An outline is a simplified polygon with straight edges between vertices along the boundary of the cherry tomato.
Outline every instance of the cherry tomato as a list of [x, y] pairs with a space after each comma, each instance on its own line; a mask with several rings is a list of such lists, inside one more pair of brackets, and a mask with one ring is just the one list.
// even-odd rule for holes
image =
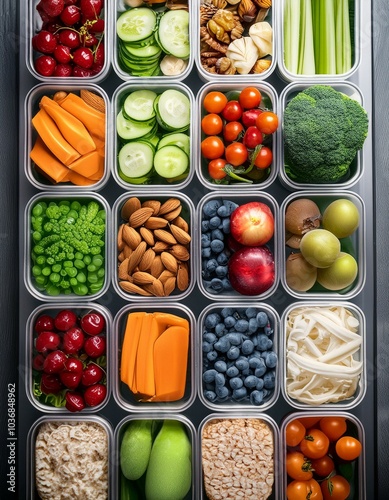
[[228, 142], [232, 142], [238, 139], [239, 135], [243, 132], [244, 128], [241, 122], [237, 121], [233, 121], [226, 123], [224, 127], [223, 128], [223, 135], [224, 139]]
[[211, 113], [206, 115], [202, 118], [201, 125], [202, 131], [207, 135], [217, 135], [221, 133], [223, 129], [223, 122], [221, 118], [218, 114], [214, 113]]
[[226, 160], [222, 158], [218, 158], [218, 159], [211, 160], [208, 164], [208, 172], [211, 178], [217, 180], [223, 179], [227, 174], [223, 169], [227, 162]]
[[226, 147], [225, 152], [225, 157], [228, 163], [236, 167], [242, 165], [247, 161], [248, 157], [248, 153], [247, 149], [244, 144], [238, 142], [234, 142]]
[[216, 159], [222, 157], [224, 153], [224, 144], [221, 138], [217, 136], [207, 136], [201, 143], [201, 152], [203, 157], [207, 159]]
[[353, 437], [349, 436], [344, 436], [337, 441], [335, 445], [335, 450], [337, 454], [341, 459], [345, 460], [350, 461], [354, 460], [360, 456], [362, 450], [362, 446], [361, 442], [357, 439]]
[[242, 116], [243, 110], [238, 100], [232, 100], [227, 102], [227, 103], [222, 111], [222, 116], [228, 121], [239, 121]]
[[262, 113], [263, 112], [261, 109], [257, 108], [256, 109], [252, 109], [246, 110], [243, 112], [241, 120], [242, 120], [243, 125], [247, 128], [250, 126], [255, 126], [258, 115]]
[[300, 444], [300, 449], [304, 456], [309, 458], [314, 459], [320, 458], [327, 454], [329, 447], [329, 439], [321, 430], [312, 428], [308, 430], [306, 435], [303, 439]]
[[307, 480], [312, 479], [313, 475], [311, 463], [301, 452], [296, 451], [292, 451], [287, 453], [286, 460], [286, 469], [287, 473], [292, 479], [299, 480]]
[[347, 426], [346, 419], [342, 417], [335, 417], [332, 416], [328, 417], [324, 417], [320, 419], [319, 425], [320, 429], [325, 433], [331, 442], [335, 441], [341, 437], [347, 430]]
[[321, 489], [323, 496], [323, 500], [346, 500], [350, 493], [351, 488], [349, 483], [344, 477], [339, 475], [336, 475], [324, 480], [321, 484]]
[[335, 466], [334, 462], [330, 456], [329, 455], [325, 455], [319, 459], [315, 459], [311, 461], [312, 467], [317, 475], [321, 477], [326, 477], [334, 470]]
[[205, 97], [203, 103], [204, 109], [209, 113], [221, 113], [228, 101], [227, 97], [222, 92], [216, 91], [210, 91]]
[[321, 417], [301, 417], [303, 418], [299, 418], [299, 420], [304, 426], [307, 429], [313, 428], [321, 419]]
[[294, 447], [298, 445], [304, 437], [306, 433], [306, 429], [302, 423], [296, 419], [287, 424], [285, 431], [286, 438], [286, 442], [287, 446]]
[[278, 126], [278, 117], [274, 112], [266, 111], [258, 115], [256, 119], [256, 126], [262, 133], [267, 134], [272, 134], [277, 130]]
[[256, 126], [252, 126], [248, 127], [243, 138], [243, 142], [246, 147], [250, 149], [254, 149], [257, 145], [261, 144], [263, 140], [263, 135]]
[[269, 167], [272, 163], [273, 159], [273, 155], [271, 149], [266, 146], [262, 146], [256, 155], [255, 159], [254, 164], [258, 169], [265, 169]]
[[286, 493], [288, 500], [323, 500], [323, 496], [320, 487], [319, 483], [313, 479], [305, 481], [301, 481], [295, 480], [288, 484]]
[[239, 102], [243, 108], [247, 109], [256, 108], [259, 106], [262, 98], [261, 93], [256, 87], [245, 87], [241, 92], [239, 96]]

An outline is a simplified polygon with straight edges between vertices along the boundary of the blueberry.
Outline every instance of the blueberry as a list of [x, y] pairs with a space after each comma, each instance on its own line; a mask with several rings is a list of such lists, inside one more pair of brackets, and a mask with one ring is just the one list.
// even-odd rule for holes
[[204, 322], [204, 326], [208, 329], [214, 329], [216, 325], [220, 322], [221, 318], [220, 317], [217, 313], [209, 313], [205, 318]]
[[226, 336], [226, 337], [229, 341], [231, 345], [238, 346], [240, 346], [242, 343], [242, 334], [235, 332], [229, 332]]
[[213, 350], [206, 354], [206, 358], [210, 361], [214, 361], [218, 358], [218, 354], [217, 351]]
[[232, 290], [232, 286], [229, 279], [226, 277], [221, 280], [222, 282], [223, 287], [225, 291], [230, 291]]
[[273, 334], [273, 332], [274, 332], [272, 327], [271, 326], [269, 322], [264, 328], [264, 331], [265, 335], [269, 336]]
[[227, 358], [231, 360], [234, 360], [238, 358], [240, 354], [240, 351], [238, 347], [232, 346], [227, 352]]
[[229, 383], [232, 390], [235, 390], [240, 388], [243, 387], [243, 381], [238, 377], [234, 377], [229, 380]]
[[251, 354], [252, 353], [254, 349], [254, 345], [252, 341], [248, 339], [249, 340], [244, 340], [241, 347], [242, 354], [247, 355]]
[[205, 383], [210, 383], [215, 381], [215, 377], [217, 373], [218, 372], [214, 369], [208, 369], [210, 370], [206, 370], [203, 374], [203, 376], [202, 378]]
[[201, 225], [201, 230], [202, 232], [206, 232], [209, 231], [209, 221], [207, 220], [202, 220]]
[[260, 334], [258, 335], [257, 336], [257, 348], [262, 351], [265, 351], [271, 348], [273, 344], [271, 340], [264, 334]]
[[264, 382], [264, 387], [267, 389], [274, 389], [275, 385], [275, 372], [274, 370], [270, 370], [266, 373], [265, 373], [263, 378]]
[[264, 382], [263, 378], [259, 378], [257, 377], [256, 391], [257, 390], [262, 390], [264, 387]]
[[225, 318], [234, 314], [234, 309], [230, 307], [223, 307], [220, 313], [223, 318]]
[[201, 256], [204, 258], [210, 258], [211, 256], [211, 252], [212, 254], [211, 250], [210, 245], [209, 247], [203, 248], [202, 248], [201, 252]]
[[226, 266], [222, 266], [220, 265], [216, 267], [215, 272], [218, 278], [224, 278], [228, 273], [228, 267]]
[[264, 312], [262, 311], [258, 313], [256, 317], [258, 325], [259, 328], [263, 328], [267, 325], [269, 320], [267, 314]]
[[215, 362], [214, 366], [215, 370], [216, 370], [221, 373], [225, 373], [227, 370], [227, 366], [226, 362], [222, 360], [219, 360]]
[[237, 376], [239, 375], [239, 371], [237, 367], [235, 366], [229, 366], [231, 367], [227, 368], [226, 374], [227, 376], [232, 378]]
[[247, 389], [244, 387], [240, 387], [242, 388], [234, 389], [232, 395], [233, 399], [238, 400], [244, 399], [247, 395]]
[[277, 354], [273, 351], [269, 351], [271, 352], [268, 352], [266, 357], [265, 360], [266, 366], [269, 368], [275, 368], [277, 364], [278, 359]]
[[250, 356], [249, 363], [249, 367], [253, 370], [254, 370], [260, 366], [262, 366], [261, 360], [258, 358], [254, 356]]
[[256, 377], [261, 377], [266, 373], [267, 369], [267, 368], [264, 361], [262, 360], [263, 361], [261, 365], [257, 365], [259, 366], [256, 368], [254, 373]]
[[219, 386], [224, 386], [226, 381], [225, 378], [224, 374], [219, 372], [218, 371], [217, 373], [215, 369], [216, 374], [215, 377], [215, 385], [221, 387]]
[[213, 349], [213, 345], [210, 343], [206, 341], [202, 343], [202, 350], [204, 353], [208, 353], [212, 351]]
[[233, 315], [225, 317], [224, 322], [224, 323], [227, 328], [231, 328], [235, 326], [236, 321], [237, 321]]
[[225, 234], [229, 234], [230, 232], [230, 218], [223, 218], [222, 221], [221, 225], [221, 229], [224, 233]]
[[210, 246], [211, 242], [210, 236], [209, 233], [203, 233], [201, 236], [201, 246], [202, 248], [206, 248]]
[[230, 392], [226, 386], [216, 386], [215, 390], [216, 394], [219, 399], [223, 400], [229, 397], [230, 393]]
[[225, 206], [226, 214], [225, 216], [230, 216], [235, 209], [238, 208], [239, 205], [234, 202], [230, 200], [225, 200], [224, 199], [223, 204], [218, 210], [218, 212], [223, 209], [223, 214], [224, 212], [224, 208]]
[[212, 240], [217, 239], [222, 240], [223, 242], [224, 238], [224, 233], [219, 229], [215, 229], [211, 231], [211, 238]]
[[217, 397], [215, 392], [211, 390], [208, 390], [204, 392], [204, 394], [205, 398], [211, 402], [213, 402], [215, 401]]
[[214, 349], [222, 353], [227, 353], [229, 350], [231, 346], [229, 341], [224, 337], [221, 337], [214, 345]]
[[217, 338], [215, 334], [211, 332], [205, 331], [203, 334], [203, 340], [207, 342], [212, 344], [217, 341]]
[[243, 356], [236, 360], [235, 365], [240, 371], [243, 371], [249, 369], [249, 362], [247, 358]]
[[210, 200], [204, 204], [203, 208], [203, 212], [206, 216], [210, 218], [216, 215], [218, 208], [222, 205], [222, 201], [217, 199], [212, 199], [214, 200]]
[[254, 307], [247, 307], [245, 311], [245, 315], [247, 319], [255, 319], [257, 315], [258, 311], [258, 309]]
[[259, 390], [254, 390], [256, 391], [252, 391], [250, 395], [250, 400], [251, 404], [256, 405], [261, 405], [263, 401], [263, 392]]
[[222, 222], [220, 218], [221, 217], [215, 216], [209, 220], [209, 226], [211, 230], [213, 229], [217, 229]]
[[215, 271], [218, 265], [218, 263], [216, 259], [213, 258], [206, 261], [205, 269], [211, 273]]
[[225, 250], [224, 250], [217, 255], [216, 260], [218, 264], [224, 266], [228, 263], [229, 259], [229, 258]]
[[205, 263], [203, 266], [201, 274], [203, 280], [208, 280], [212, 278], [212, 275], [213, 273], [209, 271], [205, 268], [206, 264], [206, 260]]
[[217, 337], [222, 337], [226, 332], [226, 328], [224, 324], [225, 323], [218, 323], [215, 327], [215, 333]]
[[223, 281], [218, 278], [213, 278], [210, 283], [210, 286], [214, 292], [219, 293], [223, 291], [224, 289]]
[[248, 329], [248, 321], [244, 319], [240, 319], [236, 322], [235, 327], [236, 331], [243, 333], [245, 333]]
[[256, 319], [255, 317], [253, 318], [249, 318], [248, 326], [248, 330], [250, 334], [251, 334], [255, 333], [258, 329], [258, 324]]
[[210, 242], [210, 246], [212, 251], [217, 254], [221, 253], [224, 249], [224, 243], [222, 240], [218, 239], [215, 239]]
[[244, 381], [244, 385], [248, 388], [255, 388], [259, 379], [253, 375], [249, 375], [245, 377]]
[[226, 205], [223, 204], [222, 206], [218, 208], [217, 213], [218, 216], [222, 218], [227, 217], [230, 215], [229, 211]]

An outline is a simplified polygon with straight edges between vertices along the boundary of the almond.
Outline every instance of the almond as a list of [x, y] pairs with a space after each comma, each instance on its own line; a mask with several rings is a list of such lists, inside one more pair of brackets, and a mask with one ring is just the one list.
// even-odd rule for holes
[[131, 215], [137, 210], [141, 208], [141, 204], [140, 200], [136, 197], [131, 197], [126, 201], [122, 207], [121, 211], [121, 215], [122, 219], [128, 221]]
[[150, 291], [154, 295], [157, 297], [161, 297], [165, 296], [164, 287], [164, 286], [160, 280], [159, 279], [155, 279], [153, 283], [149, 285], [146, 285], [146, 290]]
[[122, 253], [123, 253], [124, 258], [130, 257], [130, 256], [133, 252], [133, 251], [130, 246], [126, 245], [125, 246]]
[[169, 245], [173, 245], [177, 243], [177, 241], [173, 235], [170, 232], [163, 229], [155, 229], [154, 234], [155, 238], [159, 240], [169, 244]]
[[122, 251], [124, 247], [123, 236], [123, 230], [124, 224], [121, 224], [119, 227], [117, 235], [117, 243], [118, 251], [120, 252]]
[[173, 224], [178, 227], [187, 232], [189, 232], [189, 226], [187, 222], [183, 217], [179, 216], [177, 217], [171, 221], [171, 224]]
[[153, 247], [152, 248], [156, 253], [160, 253], [169, 249], [170, 247], [171, 246], [167, 243], [162, 241], [157, 241]]
[[128, 277], [128, 270], [129, 258], [125, 258], [120, 264], [118, 268], [118, 278], [121, 280], [126, 280]]
[[127, 224], [126, 223], [122, 229], [122, 238], [125, 243], [133, 250], [139, 245], [142, 240], [142, 239], [139, 233], [132, 227], [131, 227]]
[[158, 278], [165, 268], [162, 262], [161, 256], [159, 255], [155, 255], [155, 256], [152, 263], [150, 267], [150, 272], [154, 277]]
[[141, 206], [144, 207], [149, 207], [153, 209], [153, 214], [151, 215], [157, 215], [159, 211], [161, 206], [161, 202], [157, 200], [147, 200], [143, 202]]
[[155, 279], [150, 273], [139, 271], [132, 273], [132, 278], [134, 283], [140, 285], [144, 285], [153, 283]]
[[177, 278], [177, 286], [180, 291], [183, 291], [187, 289], [189, 285], [189, 273], [187, 265], [185, 263], [181, 263], [178, 265]]
[[139, 230], [140, 234], [144, 241], [146, 241], [147, 244], [152, 247], [155, 243], [153, 232], [149, 229], [145, 227], [140, 227]]
[[125, 259], [124, 253], [125, 252], [121, 251], [118, 256], [118, 261], [121, 262]]
[[90, 91], [86, 89], [81, 89], [80, 92], [80, 96], [88, 105], [101, 112], [101, 113], [105, 113], [106, 109], [105, 108], [105, 103], [104, 98], [94, 92]]
[[150, 248], [148, 248], [144, 254], [138, 266], [140, 271], [145, 271], [150, 269], [153, 262], [155, 258], [155, 252]]
[[166, 269], [161, 274], [158, 279], [164, 284], [166, 281], [168, 279], [172, 277], [176, 277], [175, 273], [172, 272]]
[[138, 265], [142, 258], [146, 250], [147, 246], [146, 242], [142, 241], [138, 246], [132, 253], [130, 256], [128, 270], [128, 271], [130, 275]]
[[170, 198], [162, 204], [159, 210], [158, 215], [160, 216], [168, 213], [176, 209], [181, 206], [181, 202], [179, 199], [175, 198]]
[[167, 220], [161, 217], [158, 217], [152, 216], [145, 222], [144, 226], [149, 229], [152, 230], [163, 228], [168, 224]]
[[174, 273], [177, 273], [178, 265], [176, 258], [174, 256], [167, 252], [162, 252], [161, 254], [161, 258], [162, 262], [166, 269]]
[[135, 284], [128, 281], [123, 281], [119, 282], [119, 285], [124, 291], [144, 296], [152, 296], [152, 294], [146, 290], [145, 290], [141, 287]]
[[176, 287], [176, 277], [173, 276], [166, 279], [164, 285], [164, 292], [165, 296], [169, 296], [175, 289]]
[[178, 217], [181, 212], [182, 208], [181, 204], [180, 206], [173, 210], [163, 215], [164, 218], [170, 222], [171, 221]]
[[130, 219], [129, 217], [129, 222], [132, 227], [135, 228], [139, 227], [145, 223], [152, 214], [153, 213], [153, 209], [149, 207], [142, 207], [144, 208], [140, 208], [131, 214]]
[[190, 257], [190, 253], [189, 252], [185, 246], [178, 244], [174, 245], [173, 244], [169, 250], [169, 251], [177, 260], [182, 261], [188, 261]]
[[170, 228], [171, 232], [176, 239], [178, 243], [180, 243], [184, 245], [189, 243], [191, 241], [191, 237], [188, 232], [185, 231], [179, 227], [171, 223]]

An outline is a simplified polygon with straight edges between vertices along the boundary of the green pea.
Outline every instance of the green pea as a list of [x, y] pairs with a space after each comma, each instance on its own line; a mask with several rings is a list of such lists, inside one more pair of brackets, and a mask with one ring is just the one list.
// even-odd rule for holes
[[66, 268], [73, 267], [73, 261], [69, 260], [65, 260], [63, 263], [63, 267]]
[[95, 294], [96, 293], [97, 293], [101, 290], [103, 286], [103, 282], [101, 281], [97, 281], [99, 282], [93, 283], [91, 284], [89, 288], [91, 293]]
[[68, 213], [67, 215], [69, 219], [70, 218], [77, 219], [78, 217], [78, 212], [75, 210], [71, 209]]
[[75, 260], [76, 259], [82, 260], [84, 257], [83, 253], [79, 252], [76, 252], [74, 256], [75, 256]]
[[60, 264], [54, 264], [52, 267], [52, 271], [55, 273], [60, 273], [61, 269], [62, 269], [62, 265]]
[[88, 294], [88, 287], [85, 285], [80, 283], [73, 287], [73, 291], [76, 295], [80, 295], [83, 296]]
[[81, 283], [85, 283], [86, 281], [86, 276], [83, 272], [79, 272], [76, 277], [78, 282]]
[[77, 267], [69, 267], [65, 269], [67, 274], [70, 278], [74, 278], [77, 276], [78, 272], [79, 271], [75, 268]]
[[42, 274], [42, 270], [41, 270], [40, 266], [35, 265], [35, 266], [32, 267], [32, 272], [33, 276], [35, 276], [36, 277], [41, 275]]
[[41, 203], [37, 203], [33, 208], [32, 210], [32, 214], [35, 216], [39, 216], [42, 215], [43, 211], [44, 211], [44, 207]]
[[83, 262], [87, 265], [89, 265], [90, 264], [92, 260], [90, 256], [89, 255], [85, 255], [83, 259]]
[[58, 296], [60, 294], [60, 290], [57, 286], [53, 285], [49, 285], [46, 289], [47, 294], [51, 296]]
[[105, 270], [104, 268], [100, 268], [99, 270], [98, 268], [97, 274], [99, 278], [103, 278], [105, 275]]
[[97, 275], [97, 273], [93, 272], [89, 272], [91, 273], [88, 273], [87, 279], [89, 283], [96, 283], [99, 279]]
[[35, 231], [32, 233], [32, 237], [34, 241], [40, 241], [42, 237], [42, 236], [41, 232], [37, 231]]
[[37, 276], [35, 276], [35, 280], [38, 285], [40, 286], [44, 286], [46, 284], [47, 280], [47, 278], [45, 276], [41, 275]]
[[36, 263], [39, 265], [44, 265], [46, 262], [46, 257], [42, 255], [39, 255], [36, 259]]
[[90, 264], [87, 266], [87, 270], [90, 272], [95, 272], [97, 268], [96, 267], [94, 264]]
[[78, 213], [79, 212], [81, 208], [81, 204], [78, 201], [74, 200], [76, 201], [72, 201], [71, 205], [70, 203], [70, 208], [71, 210], [75, 210]]
[[51, 272], [51, 268], [47, 266], [42, 269], [42, 274], [47, 277], [50, 276]]
[[39, 245], [35, 245], [32, 250], [32, 252], [36, 254], [37, 255], [42, 255], [44, 253], [44, 249], [43, 247]]
[[63, 277], [67, 276], [68, 275], [67, 272], [66, 268], [62, 268], [60, 271], [60, 275]]
[[69, 282], [71, 287], [73, 287], [77, 285], [78, 283], [77, 279], [75, 278], [70, 278]]
[[100, 254], [98, 255], [94, 255], [92, 259], [92, 262], [96, 267], [97, 268], [101, 267], [103, 263], [103, 258]]
[[74, 259], [74, 253], [72, 252], [68, 252], [66, 255], [67, 259], [71, 260], [72, 262]]
[[78, 259], [77, 258], [74, 262], [74, 267], [78, 268], [76, 269], [81, 269], [85, 268], [85, 264], [82, 260]]
[[55, 284], [60, 282], [61, 278], [60, 274], [55, 272], [54, 272], [50, 274], [49, 279], [51, 283]]
[[54, 264], [55, 260], [53, 257], [48, 257], [47, 260], [47, 264], [52, 265]]

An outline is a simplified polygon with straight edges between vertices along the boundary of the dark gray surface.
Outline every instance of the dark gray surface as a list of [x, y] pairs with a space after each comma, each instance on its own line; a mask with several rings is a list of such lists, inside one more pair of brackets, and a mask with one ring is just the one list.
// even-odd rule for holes
[[[1, 119], [0, 132], [1, 145], [0, 150], [0, 205], [1, 209], [0, 246], [0, 275], [3, 286], [0, 295], [0, 303], [2, 323], [1, 337], [0, 390], [1, 420], [1, 466], [2, 492], [6, 490], [6, 463], [4, 459], [7, 455], [6, 426], [7, 384], [17, 382], [19, 392], [24, 391], [18, 368], [18, 311], [23, 309], [23, 304], [18, 305], [18, 266], [16, 260], [18, 241], [17, 221], [18, 201], [18, 77], [17, 73], [19, 40], [16, 7], [18, 3], [13, 0], [1, 0], [0, 5], [1, 40], [0, 49], [0, 115]], [[374, 355], [376, 390], [376, 412], [372, 406], [370, 418], [376, 418], [376, 447], [371, 441], [372, 436], [368, 436], [369, 442], [368, 451], [376, 450], [378, 490], [373, 494], [373, 484], [369, 483], [367, 488], [368, 498], [385, 499], [389, 490], [389, 478], [386, 472], [387, 468], [389, 438], [388, 412], [389, 398], [388, 390], [389, 312], [388, 260], [387, 256], [388, 226], [387, 220], [388, 204], [388, 164], [387, 149], [389, 123], [386, 110], [380, 103], [388, 102], [388, 80], [387, 53], [389, 46], [387, 3], [385, 0], [373, 2], [374, 13], [372, 29], [373, 33], [374, 60], [373, 64], [375, 113], [374, 121], [375, 197], [374, 205], [376, 209], [374, 250], [376, 254], [376, 315], [377, 351]], [[20, 429], [26, 428], [23, 421], [23, 408], [18, 407]], [[23, 480], [25, 457], [20, 456], [20, 479]], [[370, 32], [370, 22], [365, 20], [366, 32]], [[369, 325], [369, 334], [374, 335], [373, 325]], [[371, 462], [372, 457], [368, 454], [367, 461]], [[196, 420], [200, 419], [203, 415], [198, 415]]]

